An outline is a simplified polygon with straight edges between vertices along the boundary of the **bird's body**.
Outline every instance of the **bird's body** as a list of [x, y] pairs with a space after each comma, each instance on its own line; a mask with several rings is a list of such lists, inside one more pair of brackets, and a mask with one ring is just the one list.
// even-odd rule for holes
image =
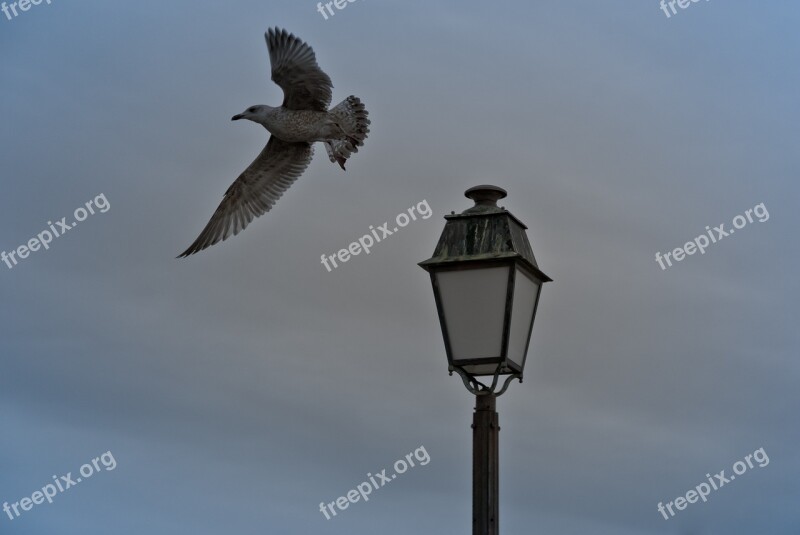
[[274, 204], [309, 165], [313, 155], [313, 142], [323, 142], [331, 162], [338, 163], [343, 170], [347, 159], [363, 145], [369, 131], [368, 113], [359, 99], [352, 95], [330, 109], [332, 83], [329, 77], [318, 67], [313, 50], [301, 40], [283, 30], [275, 28], [265, 34], [269, 51], [272, 70], [272, 80], [284, 90], [284, 100], [280, 108], [257, 104], [234, 116], [233, 120], [247, 119], [262, 125], [272, 134], [264, 150], [227, 190], [221, 203], [198, 238], [180, 257], [188, 256], [239, 233], [255, 218], [270, 210]]
[[272, 134], [287, 142], [315, 142], [326, 141], [341, 137], [343, 132], [337, 127], [335, 122], [327, 112], [321, 112], [310, 110], [292, 110], [282, 107], [270, 109], [263, 124]]
[[336, 122], [333, 115], [329, 113], [311, 110], [293, 110], [283, 107], [256, 106], [258, 112], [250, 119], [262, 125], [273, 135], [286, 142], [323, 142], [335, 139], [344, 138], [343, 131]]

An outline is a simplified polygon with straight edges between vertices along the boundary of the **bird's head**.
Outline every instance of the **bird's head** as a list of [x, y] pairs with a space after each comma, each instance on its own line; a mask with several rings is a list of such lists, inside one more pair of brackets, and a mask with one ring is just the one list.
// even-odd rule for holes
[[248, 108], [243, 112], [232, 117], [232, 121], [243, 119], [251, 120], [258, 123], [263, 124], [267, 118], [268, 113], [274, 108], [264, 105], [255, 105]]

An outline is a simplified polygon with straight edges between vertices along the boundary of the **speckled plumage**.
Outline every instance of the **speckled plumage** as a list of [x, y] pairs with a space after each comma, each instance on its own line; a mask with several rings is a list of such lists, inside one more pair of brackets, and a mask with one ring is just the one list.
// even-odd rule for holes
[[178, 257], [189, 256], [239, 233], [255, 218], [270, 210], [275, 203], [308, 166], [313, 156], [313, 142], [323, 142], [331, 162], [337, 162], [343, 170], [347, 159], [363, 145], [369, 131], [368, 113], [359, 99], [352, 95], [328, 111], [332, 96], [332, 84], [330, 78], [319, 68], [312, 48], [298, 38], [284, 30], [276, 28], [267, 30], [265, 35], [270, 56], [272, 80], [284, 90], [284, 100], [280, 108], [261, 105], [252, 106], [242, 113], [234, 116], [232, 120], [247, 119], [262, 125], [272, 134], [263, 151], [226, 191], [222, 201], [197, 240]]

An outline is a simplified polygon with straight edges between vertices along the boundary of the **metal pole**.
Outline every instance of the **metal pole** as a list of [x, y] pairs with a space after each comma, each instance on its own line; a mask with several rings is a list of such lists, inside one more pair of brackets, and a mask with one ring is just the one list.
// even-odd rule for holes
[[472, 426], [473, 430], [473, 535], [499, 535], [499, 450], [498, 446], [499, 428], [498, 414], [496, 410], [496, 398], [495, 394], [476, 395], [476, 403]]

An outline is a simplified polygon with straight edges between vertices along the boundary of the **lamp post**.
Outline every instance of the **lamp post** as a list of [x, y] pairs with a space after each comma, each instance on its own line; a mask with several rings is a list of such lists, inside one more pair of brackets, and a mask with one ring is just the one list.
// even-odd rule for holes
[[[467, 388], [476, 398], [473, 426], [473, 535], [499, 535], [499, 470], [498, 439], [499, 431], [496, 397], [504, 393], [514, 378], [522, 382], [528, 346], [542, 285], [552, 280], [539, 269], [525, 231], [527, 227], [509, 212], [495, 203], [506, 196], [506, 191], [496, 186], [483, 185], [468, 189], [464, 194], [476, 204], [460, 214], [445, 215], [447, 222], [432, 257], [418, 264], [430, 274], [448, 361], [450, 374], [457, 372]], [[492, 376], [491, 385], [478, 380], [479, 376]], [[504, 384], [497, 390], [500, 376], [506, 376]]]

